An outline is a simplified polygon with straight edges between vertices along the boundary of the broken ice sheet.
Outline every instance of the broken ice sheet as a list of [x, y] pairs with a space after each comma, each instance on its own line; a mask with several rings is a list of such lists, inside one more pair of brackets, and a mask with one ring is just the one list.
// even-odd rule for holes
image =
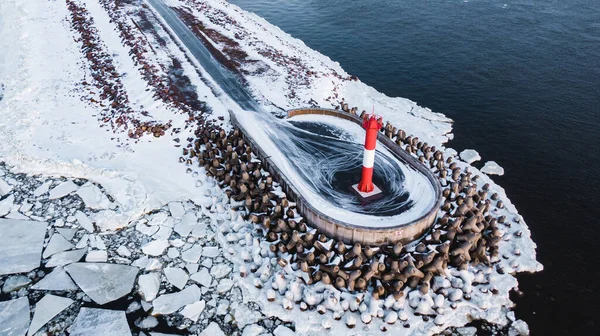
[[197, 322], [206, 305], [204, 300], [203, 300], [190, 304], [186, 305], [184, 308], [181, 312], [182, 315], [187, 318], [195, 322]]
[[494, 161], [489, 161], [485, 163], [485, 165], [481, 168], [481, 172], [482, 172], [489, 175], [500, 175], [498, 176], [504, 175], [504, 170], [499, 164]]
[[191, 285], [183, 290], [182, 291], [170, 294], [165, 294], [160, 296], [153, 301], [153, 315], [161, 314], [163, 315], [172, 313], [176, 311], [180, 308], [184, 306], [195, 302], [200, 300], [201, 295], [201, 291], [199, 287], [195, 285]]
[[71, 181], [67, 181], [60, 184], [50, 191], [49, 195], [49, 199], [56, 199], [61, 198], [68, 195], [69, 194], [74, 191], [77, 190], [78, 186]]
[[75, 321], [70, 329], [70, 336], [104, 336], [108, 335], [113, 336], [131, 336], [131, 332], [124, 311], [117, 311], [105, 309], [101, 309], [82, 307]]
[[164, 269], [164, 271], [165, 275], [169, 283], [181, 290], [182, 289], [184, 288], [189, 278], [188, 274], [183, 270], [181, 268], [173, 267], [168, 267]]
[[82, 186], [78, 189], [76, 194], [80, 196], [84, 203], [87, 208], [96, 209], [94, 210], [108, 209], [111, 204], [109, 200], [102, 192], [100, 188], [90, 182], [87, 182]]
[[56, 233], [52, 235], [52, 236], [46, 248], [43, 253], [43, 258], [45, 259], [49, 257], [54, 254], [65, 251], [71, 249], [76, 246], [70, 242], [64, 237], [60, 234]]
[[34, 334], [48, 322], [65, 309], [71, 305], [74, 301], [68, 298], [52, 295], [48, 294], [41, 299], [36, 305], [34, 314], [27, 336], [30, 336]]
[[52, 272], [47, 275], [41, 280], [32, 286], [31, 289], [36, 290], [61, 291], [74, 291], [78, 289], [78, 288], [62, 267], [56, 267]]
[[30, 321], [30, 316], [29, 301], [27, 297], [23, 297], [13, 300], [0, 302], [0, 335], [5, 336], [23, 336], [27, 331]]
[[148, 302], [153, 301], [158, 293], [161, 281], [160, 274], [156, 272], [140, 275], [138, 279], [138, 283], [139, 291], [143, 299]]
[[46, 232], [47, 223], [9, 219], [0, 219], [0, 275], [28, 272], [40, 266], [41, 257], [44, 239]]
[[87, 248], [84, 248], [71, 251], [67, 251], [54, 254], [46, 264], [46, 267], [50, 268], [58, 266], [64, 266], [72, 263], [77, 262], [84, 256], [87, 251]]
[[138, 268], [126, 265], [102, 263], [75, 263], [65, 267], [66, 270], [80, 288], [93, 300], [99, 304], [104, 304], [118, 299], [130, 293], [138, 272]]

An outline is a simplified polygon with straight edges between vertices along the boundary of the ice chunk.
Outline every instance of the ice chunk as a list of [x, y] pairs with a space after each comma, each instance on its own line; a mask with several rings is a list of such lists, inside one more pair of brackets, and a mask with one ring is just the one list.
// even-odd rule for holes
[[188, 274], [183, 270], [179, 268], [173, 267], [168, 267], [163, 270], [168, 281], [174, 286], [181, 290], [182, 289], [184, 288], [189, 278]]
[[274, 336], [294, 336], [295, 334], [292, 330], [282, 325], [279, 325], [273, 332]]
[[30, 316], [29, 301], [27, 297], [23, 297], [13, 300], [0, 302], [0, 335], [5, 336], [22, 336], [26, 333], [30, 323]]
[[92, 250], [94, 251], [89, 251], [86, 257], [86, 262], [106, 262], [108, 259], [107, 251], [103, 250]]
[[243, 331], [242, 336], [257, 336], [262, 334], [265, 330], [263, 327], [257, 324], [252, 324], [247, 326], [246, 326]]
[[138, 272], [138, 268], [126, 265], [102, 263], [75, 263], [65, 267], [66, 270], [80, 288], [93, 300], [99, 304], [105, 304], [120, 298], [130, 293]]
[[187, 262], [192, 263], [197, 263], [199, 260], [202, 253], [202, 246], [198, 245], [195, 245], [190, 248], [182, 252], [181, 255], [182, 259]]
[[195, 285], [192, 285], [179, 292], [170, 294], [165, 294], [160, 296], [153, 301], [153, 315], [160, 314], [164, 315], [166, 314], [170, 314], [176, 311], [180, 308], [188, 304], [190, 304], [200, 300], [201, 296], [201, 291], [199, 287]]
[[166, 240], [155, 240], [148, 243], [142, 247], [142, 252], [145, 254], [152, 256], [158, 256], [162, 255], [165, 251], [168, 246], [169, 248], [169, 242]]
[[66, 196], [72, 192], [76, 191], [79, 187], [71, 181], [67, 181], [60, 184], [53, 189], [49, 192], [49, 199], [57, 199]]
[[7, 183], [2, 179], [0, 179], [0, 197], [2, 197], [9, 193], [13, 190], [13, 187]]
[[180, 202], [170, 202], [168, 205], [171, 216], [177, 219], [181, 219], [185, 213], [184, 205]]
[[77, 317], [70, 330], [70, 336], [103, 336], [107, 335], [116, 336], [131, 336], [130, 328], [127, 321], [125, 312], [105, 309], [101, 309], [82, 307]]
[[56, 231], [60, 234], [66, 239], [68, 240], [72, 240], [74, 236], [77, 231], [77, 229], [73, 228], [57, 228]]
[[31, 279], [26, 276], [22, 275], [15, 275], [7, 278], [4, 283], [2, 290], [5, 293], [9, 293], [11, 292], [19, 289], [26, 286], [31, 283]]
[[90, 182], [88, 182], [82, 186], [78, 189], [76, 194], [79, 195], [87, 207], [95, 210], [108, 209], [111, 204], [109, 200], [102, 192], [98, 187]]
[[70, 242], [63, 236], [55, 233], [52, 236], [47, 246], [42, 255], [44, 259], [48, 258], [54, 254], [65, 251], [71, 249], [76, 246]]
[[203, 300], [190, 304], [186, 305], [184, 308], [181, 312], [182, 315], [187, 318], [195, 322], [197, 322], [206, 305], [204, 300]]
[[56, 267], [52, 272], [47, 275], [41, 280], [32, 286], [31, 289], [37, 290], [60, 291], [74, 291], [78, 289], [78, 288], [62, 267]]
[[152, 236], [153, 239], [158, 240], [168, 240], [170, 237], [172, 232], [172, 228], [163, 226], [160, 226], [158, 232], [157, 232], [153, 235]]
[[0, 217], [7, 215], [10, 212], [12, 208], [14, 203], [15, 197], [14, 195], [9, 195], [8, 197], [0, 201]]
[[125, 257], [129, 257], [131, 256], [131, 252], [126, 246], [122, 245], [123, 246], [119, 246], [119, 247], [116, 251], [120, 256]]
[[161, 281], [159, 273], [154, 272], [151, 273], [140, 275], [138, 281], [139, 291], [141, 295], [144, 300], [149, 302], [154, 300], [158, 293]]
[[202, 252], [202, 256], [210, 258], [214, 258], [218, 256], [220, 251], [219, 247], [215, 246], [208, 246], [204, 247]]
[[175, 224], [174, 229], [181, 237], [187, 237], [196, 225], [198, 220], [196, 216], [193, 212], [187, 212], [183, 217], [179, 223]]
[[217, 286], [217, 292], [221, 294], [229, 291], [232, 287], [234, 282], [230, 279], [223, 279], [221, 280], [220, 280]]
[[211, 322], [199, 335], [200, 336], [225, 336], [224, 332], [220, 329], [219, 325], [215, 322]]
[[489, 161], [485, 163], [485, 165], [481, 168], [481, 172], [482, 172], [489, 175], [500, 175], [498, 176], [504, 175], [504, 170], [499, 164], [494, 161]]
[[476, 161], [482, 160], [478, 152], [472, 149], [464, 149], [460, 154], [461, 161], [462, 160], [470, 164]]
[[71, 251], [67, 251], [54, 254], [46, 264], [46, 267], [50, 268], [58, 266], [64, 266], [72, 263], [77, 262], [84, 256], [87, 250], [86, 248], [81, 248], [83, 249], [79, 249]]
[[202, 268], [199, 272], [194, 274], [191, 276], [191, 280], [192, 280], [201, 285], [205, 287], [209, 287], [211, 285], [212, 281], [212, 277], [209, 273], [208, 269], [206, 268]]
[[61, 297], [53, 295], [47, 294], [36, 305], [34, 315], [31, 324], [27, 333], [27, 336], [30, 336], [34, 334], [42, 327], [48, 322], [65, 309], [75, 302], [68, 298]]
[[[148, 316], [137, 322], [135, 324], [141, 329], [151, 329], [157, 326], [159, 322], [158, 321], [155, 317], [152, 316]], [[144, 334], [140, 333], [140, 336]]]
[[40, 266], [41, 257], [47, 223], [9, 219], [0, 219], [0, 275], [28, 272]]
[[222, 278], [226, 276], [231, 272], [231, 268], [229, 265], [225, 264], [220, 264], [213, 266], [211, 269], [211, 275], [218, 279]]
[[94, 231], [94, 226], [90, 219], [82, 212], [78, 210], [75, 214], [75, 218], [76, 218], [80, 226], [87, 230], [88, 232], [93, 233]]
[[49, 180], [45, 182], [33, 191], [35, 192], [33, 193], [34, 197], [38, 197], [48, 192], [49, 190], [49, 188], [53, 181]]
[[455, 330], [458, 335], [463, 336], [476, 336], [477, 332], [477, 328], [475, 327], [460, 327], [462, 328], [458, 328]]

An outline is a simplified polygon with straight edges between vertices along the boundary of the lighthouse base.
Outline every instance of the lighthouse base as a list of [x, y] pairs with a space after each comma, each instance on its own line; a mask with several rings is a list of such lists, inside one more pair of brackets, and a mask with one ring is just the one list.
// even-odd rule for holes
[[358, 186], [359, 184], [358, 183], [351, 186], [351, 190], [356, 194], [361, 201], [371, 201], [376, 200], [382, 197], [383, 193], [380, 188], [377, 187], [377, 185], [374, 185], [374, 190], [370, 192], [362, 192], [358, 190]]

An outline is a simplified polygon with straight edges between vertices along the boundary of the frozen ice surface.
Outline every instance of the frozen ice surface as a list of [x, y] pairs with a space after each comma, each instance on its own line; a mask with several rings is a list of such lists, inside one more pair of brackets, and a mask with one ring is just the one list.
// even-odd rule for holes
[[130, 328], [127, 321], [125, 312], [105, 309], [101, 309], [82, 307], [77, 317], [70, 330], [70, 336], [131, 336]]
[[126, 265], [102, 263], [75, 263], [65, 267], [66, 270], [80, 288], [93, 300], [99, 304], [104, 304], [118, 299], [130, 293], [138, 272], [138, 268]]
[[295, 334], [292, 330], [282, 325], [279, 325], [273, 332], [274, 336], [294, 336]]
[[0, 217], [7, 215], [11, 210], [13, 206], [15, 198], [14, 195], [10, 195], [4, 199], [0, 201]]
[[71, 251], [67, 251], [54, 254], [46, 264], [46, 267], [51, 268], [51, 267], [62, 266], [77, 262], [84, 256], [87, 250], [86, 248], [81, 248], [83, 249], [79, 249]]
[[472, 149], [464, 149], [460, 154], [461, 161], [462, 160], [470, 164], [476, 161], [482, 160], [478, 152]]
[[171, 213], [172, 217], [176, 218], [177, 219], [181, 219], [185, 213], [184, 205], [180, 202], [170, 202], [168, 205], [170, 213]]
[[7, 183], [2, 179], [0, 179], [0, 197], [2, 197], [4, 196], [13, 190], [13, 187]]
[[5, 336], [22, 336], [26, 333], [30, 323], [30, 316], [29, 301], [27, 297], [23, 297], [13, 300], [0, 302], [0, 335]]
[[92, 222], [88, 217], [86, 214], [79, 210], [75, 213], [75, 217], [80, 226], [87, 230], [87, 231], [91, 233], [94, 232], [94, 226]]
[[52, 235], [52, 236], [42, 255], [44, 259], [45, 259], [59, 252], [62, 252], [71, 249], [76, 246], [70, 242], [64, 237], [60, 234], [56, 233]]
[[61, 198], [77, 190], [78, 186], [71, 181], [67, 181], [60, 184], [54, 188], [49, 192], [49, 199], [56, 199]]
[[139, 290], [143, 299], [148, 302], [153, 301], [156, 297], [158, 293], [161, 281], [160, 273], [154, 272], [152, 273], [144, 274], [139, 276], [138, 281]]
[[205, 287], [210, 287], [210, 286], [212, 282], [212, 277], [209, 273], [208, 269], [203, 267], [200, 271], [194, 274], [190, 277], [191, 279], [192, 280]]
[[78, 289], [78, 288], [62, 267], [56, 267], [52, 272], [48, 274], [41, 280], [32, 286], [31, 289], [37, 290], [60, 291], [74, 291]]
[[198, 246], [197, 244], [186, 250], [181, 253], [181, 257], [184, 261], [192, 263], [197, 263], [199, 260], [202, 253], [203, 246], [199, 245]]
[[47, 294], [36, 304], [33, 318], [27, 334], [27, 336], [30, 336], [34, 334], [49, 321], [65, 309], [71, 305], [74, 301], [68, 298]]
[[183, 270], [181, 268], [173, 267], [168, 267], [163, 270], [168, 281], [174, 286], [181, 290], [184, 288], [189, 278], [188, 274]]
[[204, 247], [202, 252], [202, 256], [210, 258], [214, 258], [218, 256], [220, 251], [219, 247], [215, 246], [208, 246]]
[[33, 192], [34, 197], [38, 197], [48, 192], [49, 190], [49, 188], [52, 183], [52, 181], [45, 181], [44, 183], [34, 190], [34, 194]]
[[481, 172], [482, 172], [489, 175], [500, 175], [498, 176], [504, 175], [504, 170], [499, 164], [494, 161], [489, 161], [485, 163], [486, 164], [482, 167]]
[[77, 229], [73, 228], [57, 228], [56, 231], [68, 240], [72, 240], [74, 236], [77, 231]]
[[187, 318], [195, 322], [197, 322], [206, 305], [205, 301], [201, 300], [185, 306], [181, 312], [182, 315]]
[[2, 287], [2, 292], [7, 293], [14, 291], [26, 286], [31, 283], [31, 279], [24, 275], [14, 275], [9, 277], [5, 280], [5, 281]]
[[153, 314], [160, 314], [164, 315], [173, 313], [183, 306], [193, 303], [200, 300], [201, 296], [201, 291], [199, 287], [195, 285], [191, 285], [183, 290], [182, 291], [170, 294], [165, 294], [160, 296], [153, 301]]
[[166, 240], [155, 240], [148, 243], [142, 247], [142, 252], [145, 254], [152, 256], [158, 256], [162, 255], [165, 251], [168, 246], [169, 248], [169, 242]]
[[95, 210], [108, 209], [110, 205], [110, 201], [101, 191], [97, 186], [89, 182], [88, 182], [82, 186], [78, 189], [76, 194], [79, 195], [87, 207]]
[[9, 219], [0, 219], [0, 275], [28, 272], [40, 266], [41, 257], [47, 223]]
[[225, 336], [224, 332], [222, 331], [217, 323], [213, 322], [212, 322], [198, 335], [201, 336]]
[[86, 262], [105, 262], [108, 260], [108, 256], [107, 251], [103, 250], [92, 250], [91, 252], [90, 250], [86, 256]]

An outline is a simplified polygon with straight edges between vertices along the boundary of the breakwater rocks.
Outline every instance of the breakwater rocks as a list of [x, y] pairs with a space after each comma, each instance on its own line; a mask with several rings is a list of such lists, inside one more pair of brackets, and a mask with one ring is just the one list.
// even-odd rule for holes
[[[463, 168], [451, 157], [445, 157], [443, 151], [422, 141], [387, 123], [381, 132], [414, 156], [437, 176], [443, 188], [443, 204], [431, 231], [417, 245], [405, 246], [399, 243], [391, 246], [372, 247], [359, 244], [348, 245], [330, 238], [309, 226], [293, 202], [282, 193], [277, 182], [278, 176], [271, 176], [237, 129], [229, 133], [214, 127], [200, 127], [183, 152], [180, 161], [190, 165], [201, 165], [231, 199], [232, 209], [255, 224], [255, 234], [268, 243], [268, 250], [264, 254], [276, 256], [280, 266], [302, 271], [302, 281], [306, 284], [322, 283], [344, 291], [368, 291], [376, 299], [392, 296], [397, 300], [404, 296], [405, 288], [417, 289], [425, 295], [434, 287], [432, 281], [437, 275], [444, 274], [448, 268], [464, 271], [481, 264], [491, 268], [499, 257], [498, 243], [506, 236], [503, 227], [509, 227], [516, 218], [495, 215], [493, 210], [502, 208], [503, 204], [496, 193], [491, 193], [487, 184], [478, 185], [480, 177], [472, 173], [468, 167]], [[339, 109], [351, 114], [357, 114], [358, 108], [350, 108], [343, 102]], [[247, 272], [257, 272], [262, 265], [256, 262]], [[252, 261], [253, 255], [246, 255], [244, 259]], [[457, 300], [458, 292], [452, 295]], [[505, 272], [500, 267], [497, 272]]]

